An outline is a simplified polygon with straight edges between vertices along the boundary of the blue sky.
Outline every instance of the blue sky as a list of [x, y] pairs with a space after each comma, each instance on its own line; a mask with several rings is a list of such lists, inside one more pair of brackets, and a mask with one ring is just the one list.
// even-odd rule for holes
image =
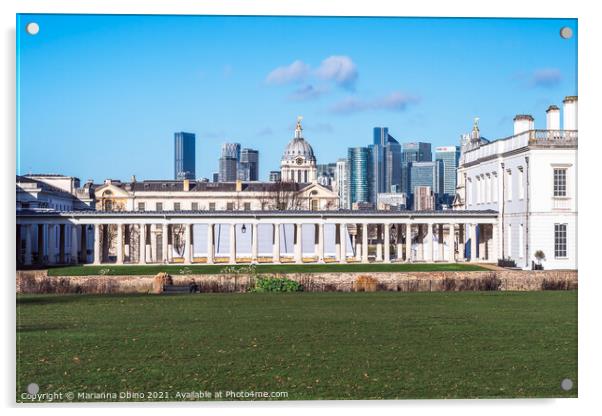
[[[512, 117], [520, 112], [534, 115], [537, 128], [545, 128], [545, 110], [551, 103], [560, 106], [565, 95], [577, 95], [577, 21], [571, 19], [320, 18], [312, 17], [21, 15], [17, 17], [18, 112], [17, 173], [60, 173], [98, 181], [108, 178], [127, 180], [134, 174], [140, 179], [173, 179], [173, 132], [193, 131], [197, 138], [197, 177], [208, 177], [217, 170], [220, 144], [229, 140], [260, 150], [260, 179], [267, 179], [269, 170], [277, 169], [286, 143], [293, 137], [296, 115], [304, 115], [305, 138], [312, 144], [319, 163], [327, 163], [346, 156], [347, 147], [365, 145], [371, 142], [373, 126], [387, 126], [398, 142], [427, 141], [435, 146], [458, 144], [460, 134], [470, 131], [473, 117], [479, 116], [482, 135], [491, 139], [512, 135]], [[40, 24], [40, 32], [33, 37], [23, 30], [31, 20]], [[572, 27], [576, 36], [566, 41], [558, 35], [562, 26]]]

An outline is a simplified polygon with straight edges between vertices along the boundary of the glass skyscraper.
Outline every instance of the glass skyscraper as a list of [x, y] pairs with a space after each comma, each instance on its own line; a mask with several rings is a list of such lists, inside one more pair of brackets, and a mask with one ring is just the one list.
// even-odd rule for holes
[[403, 151], [401, 157], [402, 161], [401, 166], [402, 164], [402, 191], [406, 193], [409, 197], [412, 193], [413, 189], [411, 186], [411, 171], [410, 167], [413, 162], [428, 162], [432, 161], [432, 157], [431, 144], [423, 142], [415, 142], [411, 143], [403, 143]]
[[456, 174], [459, 162], [460, 152], [460, 146], [444, 146], [435, 148], [435, 159], [441, 161], [443, 165], [443, 182], [441, 198], [441, 202], [448, 205], [452, 203], [455, 195], [457, 177]]
[[238, 178], [245, 181], [258, 181], [258, 172], [259, 154], [258, 150], [247, 148], [243, 148], [240, 155], [240, 162], [239, 169]]
[[435, 160], [437, 161], [423, 162], [412, 162], [410, 165], [410, 186], [411, 194], [413, 195], [416, 187], [422, 186], [426, 186], [430, 188], [437, 198], [442, 193], [443, 177], [443, 165], [441, 160]]
[[348, 171], [349, 203], [351, 205], [358, 202], [369, 203], [373, 202], [371, 198], [373, 193], [371, 188], [373, 183], [373, 157], [371, 147], [356, 147], [348, 149], [347, 166]]
[[373, 182], [372, 187], [372, 197], [371, 202], [376, 202], [378, 193], [402, 192], [401, 181], [402, 177], [401, 170], [401, 145], [388, 132], [388, 127], [375, 127], [373, 130], [373, 143], [370, 147], [372, 152], [373, 161], [372, 163], [373, 171], [372, 178]]
[[240, 158], [240, 143], [223, 143], [221, 150], [221, 155], [219, 161], [219, 182], [235, 182], [238, 176], [238, 170]]
[[174, 135], [174, 179], [177, 180], [190, 179], [195, 180], [195, 133], [177, 132]]

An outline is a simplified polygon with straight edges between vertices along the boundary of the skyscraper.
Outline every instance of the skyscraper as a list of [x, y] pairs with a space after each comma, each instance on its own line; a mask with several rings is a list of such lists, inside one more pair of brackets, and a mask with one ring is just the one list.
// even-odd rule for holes
[[401, 157], [401, 162], [402, 170], [401, 174], [402, 178], [402, 192], [405, 192], [409, 196], [412, 194], [413, 190], [411, 186], [411, 181], [410, 177], [411, 173], [410, 167], [413, 162], [419, 162], [432, 161], [431, 143], [422, 142], [415, 142], [411, 143], [403, 143], [403, 151]]
[[318, 183], [322, 185], [329, 186], [334, 183], [336, 167], [336, 163], [330, 163], [326, 164], [316, 164], [317, 174], [317, 179]]
[[219, 182], [232, 182], [236, 181], [237, 177], [240, 158], [240, 143], [223, 143], [221, 150], [221, 155], [219, 161]]
[[437, 199], [442, 192], [443, 178], [443, 166], [442, 161], [438, 160], [439, 161], [421, 162], [412, 162], [410, 165], [410, 184], [411, 194], [413, 195], [417, 187], [429, 187], [435, 195]]
[[195, 179], [195, 133], [177, 132], [174, 135], [174, 180]]
[[246, 181], [258, 181], [259, 164], [259, 154], [258, 150], [247, 148], [243, 148], [240, 155], [239, 170], [238, 175], [238, 179]]
[[351, 205], [358, 202], [367, 203], [375, 202], [372, 199], [373, 194], [372, 190], [373, 178], [373, 157], [371, 147], [357, 147], [348, 149], [347, 167], [348, 171], [349, 200], [347, 204]]
[[376, 195], [379, 193], [402, 192], [401, 181], [401, 145], [388, 132], [388, 127], [375, 127], [373, 130], [373, 144], [371, 145], [373, 160], [373, 178], [372, 193], [373, 191], [372, 201], [376, 201]]
[[460, 150], [459, 146], [444, 146], [435, 148], [435, 159], [441, 161], [443, 165], [443, 182], [441, 198], [441, 202], [449, 206], [453, 201], [455, 195], [456, 185], [456, 172], [458, 167], [460, 154]]
[[345, 209], [349, 209], [350, 207], [348, 201], [349, 197], [348, 192], [349, 188], [348, 185], [348, 168], [347, 159], [340, 159], [336, 161], [335, 180], [335, 188], [337, 193], [339, 197], [339, 207]]

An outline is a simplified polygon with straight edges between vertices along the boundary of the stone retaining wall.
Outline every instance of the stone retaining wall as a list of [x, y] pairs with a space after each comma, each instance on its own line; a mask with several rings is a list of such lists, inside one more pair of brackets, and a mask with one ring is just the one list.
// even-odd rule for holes
[[[300, 282], [306, 291], [353, 291], [374, 290], [397, 291], [441, 291], [486, 290], [522, 291], [578, 289], [577, 271], [573, 270], [551, 271], [487, 270], [481, 271], [447, 272], [386, 272], [364, 273], [295, 273], [283, 275], [273, 274], [262, 274], [262, 276], [283, 276]], [[161, 277], [148, 275], [114, 276], [48, 276], [45, 270], [36, 271], [17, 271], [16, 293], [84, 293], [95, 294], [118, 293], [156, 293], [161, 291]], [[173, 284], [187, 285], [194, 280], [202, 292], [244, 292], [254, 285], [252, 276], [224, 274], [225, 275], [172, 275]], [[364, 281], [373, 282], [368, 286], [357, 284]]]

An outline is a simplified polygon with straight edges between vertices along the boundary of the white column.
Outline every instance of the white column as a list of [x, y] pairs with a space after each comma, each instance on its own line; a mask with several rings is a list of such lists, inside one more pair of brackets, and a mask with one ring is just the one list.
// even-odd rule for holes
[[72, 237], [71, 235], [70, 257], [71, 263], [76, 264], [78, 263], [78, 226], [76, 225], [71, 225]]
[[335, 224], [335, 259], [336, 261], [340, 261], [341, 255], [341, 251], [340, 246], [341, 248], [340, 239], [340, 224]]
[[280, 224], [276, 223], [274, 224], [273, 225], [273, 253], [272, 258], [273, 256], [272, 262], [275, 263], [280, 263]]
[[362, 261], [363, 231], [362, 232], [363, 225], [361, 224], [356, 224], [355, 250], [355, 258], [356, 260], [361, 262]]
[[252, 227], [252, 262], [258, 262], [258, 224], [253, 222]]
[[396, 224], [396, 229], [397, 233], [396, 238], [396, 257], [397, 261], [402, 261], [403, 259], [403, 246], [402, 229], [402, 225], [400, 224]]
[[469, 229], [470, 241], [470, 261], [473, 262], [477, 261], [476, 250], [477, 252], [476, 231], [476, 224], [468, 224]]
[[445, 224], [441, 223], [437, 225], [438, 229], [438, 242], [439, 252], [438, 257], [439, 261], [443, 261], [445, 260], [444, 251], [444, 225]]
[[412, 241], [412, 227], [411, 223], [407, 223], [406, 226], [406, 240], [405, 244], [406, 248], [406, 259], [405, 257], [406, 262], [411, 262], [412, 260], [412, 249], [411, 245]]
[[489, 261], [494, 261], [497, 265], [497, 261], [500, 257], [500, 253], [498, 252], [499, 248], [498, 233], [498, 224], [497, 223], [491, 225], [492, 229], [492, 246], [490, 250], [489, 249], [490, 256]]
[[383, 243], [384, 255], [384, 262], [386, 263], [390, 263], [390, 224], [383, 224], [384, 230], [384, 239]]
[[151, 224], [150, 227], [150, 246], [151, 252], [149, 258], [150, 262], [160, 262], [160, 259], [158, 258], [157, 251], [157, 225], [155, 224]]
[[302, 263], [303, 261], [302, 256], [303, 258], [302, 245], [302, 224], [295, 224], [295, 240], [294, 244], [295, 258], [295, 262], [298, 263]]
[[146, 224], [140, 224], [139, 227], [139, 258], [138, 260], [139, 264], [146, 264]]
[[382, 225], [380, 224], [376, 224], [376, 228], [377, 232], [376, 241], [377, 244], [376, 249], [376, 261], [380, 263], [383, 259], [382, 235]]
[[230, 253], [229, 258], [229, 262], [232, 264], [236, 264], [236, 225], [237, 224], [233, 223], [229, 225], [229, 236], [230, 244], [229, 249]]
[[116, 243], [117, 255], [116, 264], [123, 264], [124, 255], [123, 238], [123, 225], [121, 224], [117, 224], [117, 238]]
[[448, 262], [456, 262], [455, 253], [455, 224], [451, 223], [450, 225], [449, 223], [448, 244]]
[[361, 224], [362, 230], [362, 263], [369, 263], [368, 254], [368, 229], [369, 225], [367, 223], [365, 224]]
[[56, 226], [53, 224], [47, 224], [48, 244], [48, 264], [56, 264]]
[[318, 262], [320, 263], [324, 263], [324, 224], [320, 222], [317, 226], [318, 228]]
[[32, 265], [32, 235], [33, 225], [22, 225], [21, 228], [22, 232], [25, 238], [25, 250], [23, 262], [24, 265]]
[[207, 264], [213, 264], [214, 262], [214, 224], [207, 224]]
[[346, 224], [340, 224], [340, 262], [342, 263], [346, 263], [347, 261], [346, 247], [347, 235], [347, 228]]
[[168, 248], [168, 224], [162, 224], [162, 263], [168, 263], [169, 261]]
[[98, 224], [94, 224], [94, 255], [93, 264], [97, 264], [95, 265], [101, 264], [101, 258], [100, 260], [101, 252], [101, 244], [100, 227], [102, 227]]
[[191, 234], [192, 236], [191, 228], [192, 224], [184, 224], [185, 229], [185, 233], [184, 238], [185, 238], [184, 259], [184, 264], [191, 264], [192, 262], [192, 255]]
[[433, 225], [429, 223], [427, 226], [426, 244], [425, 246], [426, 252], [424, 256], [424, 260], [431, 262], [433, 261], [433, 235], [432, 231]]

